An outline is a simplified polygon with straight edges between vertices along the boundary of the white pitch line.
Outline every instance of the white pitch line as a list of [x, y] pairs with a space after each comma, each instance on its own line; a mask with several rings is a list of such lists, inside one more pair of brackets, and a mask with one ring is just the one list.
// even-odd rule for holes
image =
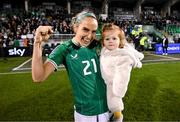
[[15, 71], [24, 65], [32, 59], [31, 57], [30, 59], [26, 61], [17, 67], [13, 68], [12, 71]]
[[[33, 68], [19, 68], [18, 70], [16, 69], [18, 71], [31, 70]], [[58, 66], [58, 68], [64, 68], [64, 66]], [[14, 71], [14, 70], [13, 69], [13, 71]]]
[[[20, 68], [23, 67], [23, 65], [24, 65], [30, 61], [31, 60], [33, 59], [31, 57], [30, 59], [21, 64], [17, 67], [13, 68], [12, 71], [18, 71], [31, 70], [33, 68]], [[59, 66], [57, 67], [59, 68], [63, 67], [65, 66], [61, 65]]]
[[166, 61], [180, 61], [180, 59], [172, 59], [174, 60], [170, 59], [158, 59], [154, 60], [144, 60], [141, 62], [146, 63], [153, 62], [151, 63], [155, 62]]
[[[165, 59], [151, 60], [145, 60], [141, 61], [143, 62], [143, 66], [144, 65], [159, 64], [166, 63], [168, 62], [159, 62], [162, 61], [171, 61], [173, 59], [175, 61], [176, 61], [180, 60], [180, 58], [176, 58], [168, 56], [165, 56], [153, 54], [148, 53], [148, 55], [151, 55], [159, 57], [168, 58], [170, 59]], [[12, 69], [14, 71], [19, 70], [17, 71], [31, 70], [31, 68], [20, 68], [32, 59], [32, 58], [28, 60], [23, 63], [17, 67], [16, 67]], [[27, 71], [23, 72], [12, 72], [0, 73], [0, 75], [13, 74], [18, 74], [29, 73], [32, 71]], [[58, 71], [63, 70], [64, 70], [66, 69], [61, 67], [65, 67], [61, 65], [60, 67], [59, 65], [60, 70], [59, 68]], [[153, 63], [150, 63], [151, 62]]]
[[31, 70], [33, 68], [21, 68], [13, 70], [14, 71], [22, 71], [27, 70]]
[[[167, 64], [168, 63], [169, 64], [171, 62], [152, 62], [150, 63], [145, 63], [142, 65], [150, 65], [163, 64]], [[172, 61], [171, 63], [173, 63]]]
[[26, 72], [10, 72], [0, 73], [0, 75], [4, 75], [13, 74], [21, 74], [32, 73], [28, 71]]
[[[31, 71], [24, 71], [22, 72], [8, 72], [0, 73], [0, 75], [4, 75], [13, 74], [20, 74], [31, 73]], [[67, 70], [64, 68], [60, 68], [62, 69], [58, 69], [57, 71]]]
[[[25, 67], [27, 68], [21, 68], [13, 70], [15, 69], [12, 70], [14, 71], [22, 71], [27, 70], [31, 70], [33, 68], [29, 68]], [[66, 68], [62, 65], [61, 65], [59, 66], [57, 67], [59, 68]]]
[[159, 57], [168, 58], [176, 60], [180, 60], [180, 58], [176, 58], [165, 55], [161, 56], [163, 55], [150, 54], [149, 52], [148, 55], [151, 55]]
[[[20, 74], [31, 73], [31, 71], [26, 71], [24, 72], [10, 72], [0, 73], [0, 75], [4, 75], [13, 74], [11, 75], [16, 74]], [[171, 63], [169, 62], [154, 62], [150, 63], [143, 63], [143, 65], [149, 65], [158, 64], [162, 64]], [[58, 69], [58, 71], [65, 70], [67, 69], [64, 68], [60, 68], [62, 69]]]

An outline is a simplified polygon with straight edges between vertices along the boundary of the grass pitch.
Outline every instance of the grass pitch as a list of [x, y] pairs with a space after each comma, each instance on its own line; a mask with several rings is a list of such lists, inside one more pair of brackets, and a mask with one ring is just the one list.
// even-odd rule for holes
[[[72, 93], [71, 88], [67, 74], [65, 70], [63, 70], [56, 72], [52, 75], [43, 83], [33, 83], [30, 72], [17, 73], [9, 74], [10, 70], [23, 62], [29, 58], [27, 57], [25, 58], [9, 58], [7, 62], [2, 61], [0, 60], [0, 121], [73, 121], [73, 97]], [[128, 90], [123, 100], [124, 100], [125, 108], [123, 112], [124, 116], [124, 121], [180, 121], [180, 101], [180, 62], [169, 62], [159, 64], [144, 64], [142, 69], [134, 69], [132, 72], [131, 79]]]

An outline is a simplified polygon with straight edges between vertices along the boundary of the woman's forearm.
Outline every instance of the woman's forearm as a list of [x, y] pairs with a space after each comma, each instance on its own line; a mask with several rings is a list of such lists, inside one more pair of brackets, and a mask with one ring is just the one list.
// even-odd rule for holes
[[33, 49], [32, 64], [32, 77], [34, 82], [41, 82], [43, 78], [44, 74], [43, 62], [42, 57], [42, 48], [40, 43], [34, 43]]

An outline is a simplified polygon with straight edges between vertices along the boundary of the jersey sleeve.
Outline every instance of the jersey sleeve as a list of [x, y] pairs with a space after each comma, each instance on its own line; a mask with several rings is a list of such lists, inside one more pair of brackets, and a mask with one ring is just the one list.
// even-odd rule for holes
[[58, 46], [50, 53], [50, 55], [48, 57], [47, 61], [52, 63], [55, 68], [56, 70], [60, 64], [62, 64], [65, 58], [65, 53], [66, 49], [64, 45], [63, 44]]

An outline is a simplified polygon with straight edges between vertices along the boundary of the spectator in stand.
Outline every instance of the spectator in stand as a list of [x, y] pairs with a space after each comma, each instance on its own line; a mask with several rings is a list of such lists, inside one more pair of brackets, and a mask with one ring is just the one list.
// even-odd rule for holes
[[1, 32], [0, 35], [0, 55], [3, 59], [4, 60], [6, 61], [7, 60], [6, 56], [7, 58], [6, 53], [6, 46], [3, 35], [2, 34]]
[[[19, 33], [21, 35], [25, 35], [28, 33], [34, 34], [33, 31], [34, 30], [40, 25], [51, 25], [55, 28], [57, 28], [58, 32], [61, 34], [69, 34], [73, 33], [72, 29], [68, 26], [70, 26], [70, 19], [72, 16], [71, 14], [67, 14], [67, 10], [65, 8], [61, 7], [54, 8], [54, 11], [50, 10], [47, 10], [41, 6], [37, 6], [39, 7], [33, 8], [27, 13], [20, 10], [19, 9], [16, 13], [12, 8], [12, 12], [1, 10], [4, 11], [0, 16], [0, 24], [1, 30], [5, 30], [3, 31], [5, 32], [1, 31], [4, 35], [10, 36], [6, 32], [8, 31], [7, 30], [14, 33], [13, 41], [16, 36], [16, 33]], [[165, 31], [169, 33], [174, 33], [173, 29], [169, 29], [167, 28], [168, 26], [169, 25], [177, 25], [179, 28], [179, 22], [178, 18], [174, 16], [166, 17], [162, 17], [161, 18], [160, 13], [156, 12], [150, 13], [146, 11], [146, 12], [143, 11], [141, 18], [143, 20], [138, 21], [134, 19], [128, 20], [115, 19], [109, 15], [110, 17], [105, 20], [106, 21], [102, 20], [103, 24], [111, 21], [116, 22], [122, 29], [123, 27], [126, 34], [126, 35], [130, 34], [132, 29], [133, 29], [132, 26], [139, 24], [148, 24], [155, 25], [155, 28], [163, 30], [164, 27], [166, 27], [167, 29]], [[134, 38], [137, 45], [137, 46], [134, 47], [140, 46], [138, 44], [138, 39]], [[177, 40], [176, 38], [176, 42], [180, 42], [179, 37]], [[10, 42], [12, 46], [12, 40]], [[136, 35], [133, 37], [137, 37]], [[9, 39], [7, 42], [9, 43]], [[23, 31], [26, 30], [28, 31]]]

